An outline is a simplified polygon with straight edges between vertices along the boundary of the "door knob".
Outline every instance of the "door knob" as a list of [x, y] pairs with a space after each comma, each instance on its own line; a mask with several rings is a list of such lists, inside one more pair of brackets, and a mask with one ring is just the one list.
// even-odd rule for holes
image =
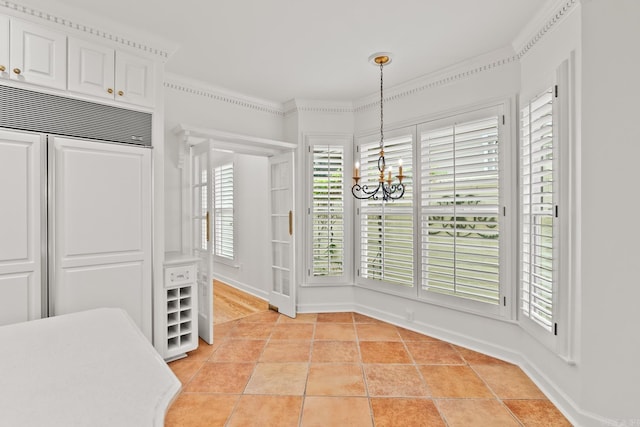
[[4, 72], [6, 69], [4, 65], [0, 65], [0, 72]]
[[113, 89], [112, 88], [108, 88], [107, 91], [110, 95], [111, 94], [113, 93]]
[[119, 96], [123, 96], [124, 94], [125, 93], [121, 90], [117, 92], [119, 93], [118, 94]]
[[16, 75], [20, 75], [21, 74], [21, 70], [18, 68], [14, 68], [13, 71]]

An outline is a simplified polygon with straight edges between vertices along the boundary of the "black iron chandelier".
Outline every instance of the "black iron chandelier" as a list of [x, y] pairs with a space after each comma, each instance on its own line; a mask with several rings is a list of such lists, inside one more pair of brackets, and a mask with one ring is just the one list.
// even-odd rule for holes
[[[354, 168], [354, 184], [352, 188], [352, 193], [355, 198], [363, 200], [368, 199], [388, 201], [400, 199], [404, 194], [405, 190], [405, 186], [402, 182], [405, 177], [403, 174], [402, 161], [400, 160], [398, 165], [399, 169], [396, 178], [398, 178], [398, 183], [393, 183], [392, 171], [392, 167], [387, 167], [384, 155], [383, 103], [383, 67], [391, 62], [391, 57], [389, 53], [377, 53], [370, 56], [369, 59], [374, 65], [379, 65], [380, 69], [380, 151], [377, 166], [379, 172], [377, 185], [373, 185], [369, 186], [368, 184], [360, 185], [360, 165], [357, 161]], [[387, 171], [387, 175], [385, 179], [385, 171]]]

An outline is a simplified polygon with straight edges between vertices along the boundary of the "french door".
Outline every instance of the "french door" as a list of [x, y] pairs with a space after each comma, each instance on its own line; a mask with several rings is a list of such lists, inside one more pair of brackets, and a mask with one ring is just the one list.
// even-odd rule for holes
[[295, 252], [293, 231], [294, 227], [293, 220], [294, 193], [293, 166], [293, 151], [277, 155], [269, 158], [271, 237], [271, 287], [269, 295], [269, 301], [270, 305], [277, 307], [279, 312], [290, 317], [296, 317], [296, 296], [294, 256]]
[[211, 144], [208, 141], [192, 146], [191, 158], [192, 162], [191, 168], [192, 216], [193, 243], [194, 255], [199, 258], [197, 277], [198, 297], [198, 334], [206, 343], [213, 344], [213, 246], [211, 229], [212, 201], [212, 193]]

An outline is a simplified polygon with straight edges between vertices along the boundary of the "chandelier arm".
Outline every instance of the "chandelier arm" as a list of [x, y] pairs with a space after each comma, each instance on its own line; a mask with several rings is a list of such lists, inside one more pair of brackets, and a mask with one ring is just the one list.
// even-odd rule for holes
[[363, 200], [372, 198], [377, 199], [376, 195], [380, 190], [381, 185], [380, 183], [371, 190], [369, 190], [369, 185], [366, 184], [364, 185], [355, 184], [352, 188], [352, 194], [357, 198]]

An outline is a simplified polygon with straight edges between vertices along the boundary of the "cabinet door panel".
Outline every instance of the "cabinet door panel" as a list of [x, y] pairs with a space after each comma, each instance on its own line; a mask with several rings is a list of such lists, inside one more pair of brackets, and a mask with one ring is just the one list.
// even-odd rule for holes
[[155, 79], [153, 62], [142, 58], [118, 51], [116, 54], [116, 100], [144, 106], [153, 106], [154, 100], [154, 83]]
[[59, 33], [17, 20], [12, 20], [10, 27], [10, 40], [11, 78], [21, 81], [32, 83], [64, 90], [66, 86], [66, 35]]
[[0, 215], [0, 325], [41, 318], [41, 269], [42, 219], [41, 210], [43, 186], [41, 173], [43, 162], [41, 155], [41, 139], [39, 135], [12, 131], [0, 130], [0, 198], [1, 202]]
[[68, 53], [69, 57], [68, 66], [68, 79], [69, 90], [109, 99], [114, 99], [114, 93], [115, 71], [114, 67], [115, 55], [115, 50], [110, 48], [73, 38], [68, 38]]

